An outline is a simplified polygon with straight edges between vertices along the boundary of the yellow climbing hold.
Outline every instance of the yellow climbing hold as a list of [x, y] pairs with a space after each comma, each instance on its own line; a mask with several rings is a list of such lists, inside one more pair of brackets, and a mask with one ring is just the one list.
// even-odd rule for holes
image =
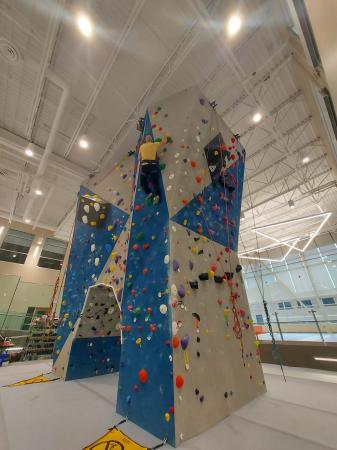
[[169, 413], [165, 413], [165, 418], [166, 422], [170, 422], [171, 417]]
[[68, 321], [68, 324], [69, 328], [72, 328], [73, 325], [72, 321]]
[[213, 272], [215, 271], [209, 270], [208, 273], [209, 278], [214, 278], [215, 273]]
[[255, 344], [256, 347], [259, 347], [260, 343], [260, 341], [259, 340], [255, 340], [254, 344]]
[[92, 226], [96, 226], [97, 224], [97, 222], [95, 221], [90, 221], [90, 225]]
[[198, 216], [201, 214], [200, 210], [196, 210], [195, 214]]
[[99, 217], [100, 219], [104, 219], [105, 218], [105, 214], [103, 213], [99, 215]]
[[117, 235], [113, 235], [112, 240], [117, 241], [118, 237]]
[[109, 268], [110, 272], [113, 272], [115, 269], [115, 265], [111, 265]]
[[141, 338], [137, 338], [136, 340], [136, 344], [140, 346], [142, 342], [142, 339]]
[[197, 246], [191, 248], [191, 252], [194, 254], [198, 254], [199, 250]]
[[184, 219], [183, 224], [185, 227], [187, 225], [188, 221], [187, 219]]
[[112, 252], [110, 256], [112, 257], [110, 258], [115, 258], [117, 256], [117, 252]]
[[108, 225], [107, 228], [108, 231], [111, 231], [113, 227], [112, 225]]
[[69, 313], [64, 313], [64, 317], [66, 320], [69, 316]]

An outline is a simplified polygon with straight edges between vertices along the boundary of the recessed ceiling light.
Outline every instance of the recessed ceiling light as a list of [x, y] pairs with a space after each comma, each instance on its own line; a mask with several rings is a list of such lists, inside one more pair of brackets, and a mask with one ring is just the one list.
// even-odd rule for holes
[[30, 222], [31, 224], [31, 219], [25, 219], [25, 223], [29, 224]]
[[33, 157], [34, 153], [31, 149], [27, 148], [25, 150], [25, 154], [30, 157]]
[[307, 156], [302, 159], [302, 163], [305, 164], [309, 162], [310, 160], [311, 159]]
[[79, 146], [84, 149], [88, 149], [89, 145], [89, 143], [86, 137], [87, 136], [82, 136], [79, 140]]
[[256, 123], [260, 122], [262, 118], [262, 117], [261, 113], [255, 113], [253, 116], [253, 122]]
[[36, 189], [35, 192], [36, 195], [41, 196], [43, 195], [43, 193], [40, 189]]
[[93, 32], [93, 28], [92, 23], [89, 17], [83, 13], [79, 13], [81, 14], [78, 14], [76, 22], [78, 27], [81, 32], [85, 37], [89, 38], [91, 37]]
[[236, 15], [231, 16], [228, 22], [227, 27], [228, 34], [231, 36], [234, 36], [240, 30], [242, 23], [242, 21], [239, 15], [235, 14]]
[[15, 257], [18, 255], [14, 254], [12, 256], [13, 258], [17, 258]]
[[293, 200], [289, 200], [288, 203], [289, 206], [292, 210], [295, 206], [294, 201]]

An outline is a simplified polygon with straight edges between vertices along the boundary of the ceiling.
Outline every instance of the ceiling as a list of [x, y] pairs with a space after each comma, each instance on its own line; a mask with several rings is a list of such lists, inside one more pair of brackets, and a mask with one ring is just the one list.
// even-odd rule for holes
[[[69, 237], [77, 191], [81, 183], [104, 177], [116, 162], [134, 148], [137, 138], [136, 123], [150, 102], [197, 84], [209, 99], [216, 101], [218, 111], [234, 132], [240, 134], [247, 156], [241, 227], [241, 252], [270, 244], [270, 240], [251, 232], [253, 228], [326, 212], [332, 212], [321, 231], [336, 230], [337, 193], [336, 188], [337, 164], [335, 143], [329, 132], [329, 121], [319, 96], [325, 82], [314, 69], [307, 56], [300, 29], [286, 0], [248, 0], [244, 1], [198, 0], [98, 0], [94, 1], [38, 0], [0, 0], [0, 217], [54, 230], [56, 236], [65, 239]], [[299, 238], [311, 231], [303, 228], [303, 221], [273, 227], [273, 236], [280, 240]], [[74, 21], [81, 10], [90, 17], [94, 26], [92, 38], [83, 37]], [[242, 28], [235, 36], [229, 37], [225, 30], [229, 17], [238, 11], [242, 19]], [[89, 149], [79, 147], [79, 139], [84, 136], [89, 141]], [[263, 119], [256, 125], [251, 118], [259, 111]], [[25, 154], [27, 147], [34, 153], [31, 157]], [[43, 191], [41, 196], [36, 195], [37, 190]]]

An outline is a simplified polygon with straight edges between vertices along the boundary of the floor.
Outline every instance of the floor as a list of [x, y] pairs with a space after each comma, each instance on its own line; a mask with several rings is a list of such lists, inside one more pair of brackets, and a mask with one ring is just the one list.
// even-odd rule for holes
[[[277, 366], [265, 364], [264, 369], [268, 392], [244, 407], [207, 432], [183, 444], [179, 449], [190, 450], [217, 450], [221, 449], [250, 450], [318, 450], [337, 449], [337, 373], [289, 367], [285, 368], [287, 383], [284, 382]], [[121, 419], [114, 412], [116, 398], [118, 375], [113, 374], [79, 381], [63, 382], [59, 381], [12, 388], [4, 387], [0, 388], [0, 450], [80, 450], [86, 445], [92, 442]], [[0, 386], [50, 371], [50, 362], [35, 362], [17, 363], [0, 369]], [[159, 441], [130, 422], [121, 426], [122, 430], [140, 443], [146, 446], [154, 446]]]
[[[285, 341], [301, 341], [320, 342], [322, 341], [321, 337], [319, 333], [295, 333], [282, 333], [283, 339]], [[324, 342], [337, 342], [337, 333], [323, 333]], [[271, 338], [269, 333], [259, 334], [259, 340], [270, 340]], [[274, 333], [275, 340], [282, 340], [280, 333]]]

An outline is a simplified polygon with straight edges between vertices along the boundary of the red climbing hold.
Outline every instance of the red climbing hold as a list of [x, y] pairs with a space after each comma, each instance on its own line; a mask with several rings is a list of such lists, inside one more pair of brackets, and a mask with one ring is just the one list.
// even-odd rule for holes
[[144, 268], [143, 270], [143, 274], [146, 275], [148, 274], [149, 270], [148, 268]]
[[144, 384], [146, 383], [148, 379], [148, 375], [146, 370], [145, 369], [141, 369], [138, 374], [139, 381]]
[[232, 137], [231, 140], [232, 143], [234, 144], [236, 141], [235, 137]]
[[174, 349], [178, 348], [180, 344], [180, 340], [178, 336], [176, 334], [174, 337], [173, 335], [172, 344], [172, 345]]
[[190, 163], [192, 168], [195, 168], [197, 164], [196, 165], [196, 161], [193, 160], [192, 159]]
[[184, 384], [184, 378], [180, 375], [179, 374], [176, 378], [176, 387], [178, 388], [182, 388]]
[[148, 243], [144, 243], [142, 247], [143, 247], [143, 250], [146, 250], [150, 248], [150, 244]]
[[142, 209], [143, 205], [135, 205], [134, 210], [136, 211], [140, 211]]
[[139, 249], [139, 245], [138, 244], [134, 244], [133, 246], [133, 250], [136, 251], [140, 250]]
[[169, 409], [169, 413], [172, 414], [174, 414], [174, 408], [172, 405]]
[[202, 177], [200, 176], [196, 176], [195, 178], [196, 182], [200, 184], [202, 180]]

